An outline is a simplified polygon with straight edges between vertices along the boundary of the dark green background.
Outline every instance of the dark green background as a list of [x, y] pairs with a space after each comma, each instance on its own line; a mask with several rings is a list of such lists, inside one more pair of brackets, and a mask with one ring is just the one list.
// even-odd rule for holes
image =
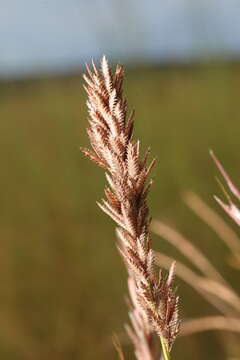
[[[115, 246], [114, 224], [96, 206], [95, 202], [103, 196], [104, 178], [103, 171], [84, 159], [78, 148], [88, 144], [85, 132], [87, 124], [86, 118], [85, 95], [80, 74], [75, 76], [8, 83], [0, 85], [0, 249], [0, 357], [7, 360], [34, 359], [58, 360], [67, 359], [118, 359], [111, 341], [112, 332], [118, 333], [126, 344], [122, 326], [127, 319], [124, 297], [127, 293], [126, 284], [126, 273]], [[154, 170], [155, 183], [149, 198], [152, 217], [170, 221], [204, 250], [229, 281], [239, 283], [236, 271], [228, 269], [226, 264], [227, 250], [217, 237], [186, 208], [181, 199], [181, 192], [188, 189], [195, 191], [212, 206], [217, 208], [212, 198], [212, 194], [220, 191], [214, 177], [217, 172], [208, 154], [209, 147], [213, 149], [235, 180], [239, 180], [239, 111], [240, 67], [236, 65], [213, 63], [191, 67], [127, 68], [125, 87], [130, 106], [136, 108], [136, 121], [135, 134], [141, 141], [142, 151], [151, 145], [152, 155], [157, 157], [157, 165]], [[223, 340], [217, 333], [211, 332], [178, 340], [173, 351], [172, 359], [206, 359], [225, 359]], [[182, 282], [176, 280], [179, 289], [181, 318], [215, 313], [211, 307]], [[154, 236], [154, 248], [177, 257], [177, 253], [162, 240]], [[130, 347], [124, 344], [124, 350], [130, 354]]]

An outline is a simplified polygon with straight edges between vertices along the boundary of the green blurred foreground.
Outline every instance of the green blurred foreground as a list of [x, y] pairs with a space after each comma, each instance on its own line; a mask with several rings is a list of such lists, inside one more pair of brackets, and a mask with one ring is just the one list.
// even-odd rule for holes
[[[80, 145], [87, 146], [85, 96], [80, 75], [75, 77], [56, 79], [47, 79], [0, 85], [0, 162], [1, 166], [0, 189], [0, 358], [7, 360], [33, 360], [118, 359], [111, 341], [112, 332], [119, 333], [125, 350], [133, 358], [123, 331], [123, 324], [128, 319], [124, 297], [127, 293], [125, 271], [116, 249], [113, 223], [96, 207], [95, 201], [103, 196], [104, 176], [103, 171], [84, 159], [79, 150]], [[152, 215], [174, 224], [203, 249], [220, 269], [225, 270], [226, 250], [213, 233], [196, 218], [181, 202], [181, 191], [188, 189], [194, 190], [216, 209], [211, 195], [220, 191], [214, 178], [216, 171], [208, 154], [208, 149], [212, 147], [237, 182], [239, 173], [239, 135], [240, 131], [239, 112], [240, 66], [211, 64], [193, 68], [172, 68], [128, 70], [125, 86], [130, 106], [136, 108], [136, 136], [140, 138], [143, 151], [151, 143], [152, 155], [157, 157], [158, 163], [154, 171], [155, 183], [150, 198]], [[225, 359], [222, 344], [223, 338], [218, 333], [207, 333], [177, 340], [172, 356], [173, 359], [191, 359], [194, 350], [194, 359]], [[176, 280], [181, 298], [181, 317], [213, 314], [213, 309], [183, 283]], [[154, 247], [175, 257], [176, 252], [160, 239], [154, 239]], [[229, 281], [237, 280], [237, 272], [225, 273]]]

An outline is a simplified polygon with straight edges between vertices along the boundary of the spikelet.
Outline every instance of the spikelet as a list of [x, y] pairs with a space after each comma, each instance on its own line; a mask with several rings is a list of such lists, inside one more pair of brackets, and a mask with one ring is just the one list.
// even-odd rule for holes
[[[240, 209], [235, 204], [228, 194], [226, 193], [227, 198], [228, 200], [228, 204], [225, 203], [220, 199], [216, 196], [215, 195], [215, 199], [227, 214], [236, 222], [239, 227], [240, 225]], [[240, 200], [240, 192], [236, 185], [233, 182], [229, 176], [220, 162], [212, 151], [210, 151], [210, 153], [214, 161], [222, 175], [227, 184], [228, 187], [233, 196], [238, 200], [238, 203]]]

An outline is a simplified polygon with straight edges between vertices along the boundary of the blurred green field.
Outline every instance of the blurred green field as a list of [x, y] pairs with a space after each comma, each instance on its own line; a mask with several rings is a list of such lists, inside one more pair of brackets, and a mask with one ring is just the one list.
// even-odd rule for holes
[[[95, 202], [102, 197], [104, 182], [103, 172], [84, 158], [78, 148], [87, 145], [85, 96], [80, 75], [72, 77], [44, 79], [0, 84], [0, 162], [1, 166], [0, 187], [0, 357], [7, 360], [33, 360], [118, 359], [111, 341], [112, 332], [123, 334], [123, 324], [127, 319], [124, 297], [127, 292], [125, 271], [116, 249], [113, 223], [97, 208]], [[225, 247], [209, 229], [201, 224], [182, 203], [181, 192], [189, 188], [201, 195], [208, 203], [217, 208], [211, 195], [220, 191], [214, 177], [216, 172], [208, 153], [209, 148], [214, 149], [233, 178], [239, 180], [239, 135], [240, 131], [239, 112], [240, 66], [215, 63], [192, 67], [130, 68], [127, 72], [125, 87], [130, 106], [136, 108], [136, 136], [140, 138], [143, 151], [151, 143], [152, 153], [158, 160], [154, 173], [155, 183], [150, 198], [150, 205], [153, 217], [169, 221], [184, 232], [209, 255], [210, 259], [218, 266], [230, 281], [237, 281], [237, 274], [234, 270], [226, 272], [225, 258], [227, 254]], [[194, 359], [225, 359], [221, 337], [215, 332], [178, 339], [171, 358], [190, 360], [194, 350]], [[181, 317], [212, 314], [214, 310], [184, 284], [177, 281], [181, 298]], [[154, 237], [154, 247], [175, 256], [176, 252], [162, 240]], [[129, 348], [123, 335], [124, 349], [131, 355]]]

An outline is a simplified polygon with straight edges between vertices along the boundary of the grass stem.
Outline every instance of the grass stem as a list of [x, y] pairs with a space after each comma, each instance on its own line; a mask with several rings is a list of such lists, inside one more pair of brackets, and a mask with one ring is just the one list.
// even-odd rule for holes
[[163, 357], [164, 360], [170, 360], [170, 354], [168, 350], [167, 345], [163, 337], [161, 335], [160, 337], [161, 345], [162, 349]]

